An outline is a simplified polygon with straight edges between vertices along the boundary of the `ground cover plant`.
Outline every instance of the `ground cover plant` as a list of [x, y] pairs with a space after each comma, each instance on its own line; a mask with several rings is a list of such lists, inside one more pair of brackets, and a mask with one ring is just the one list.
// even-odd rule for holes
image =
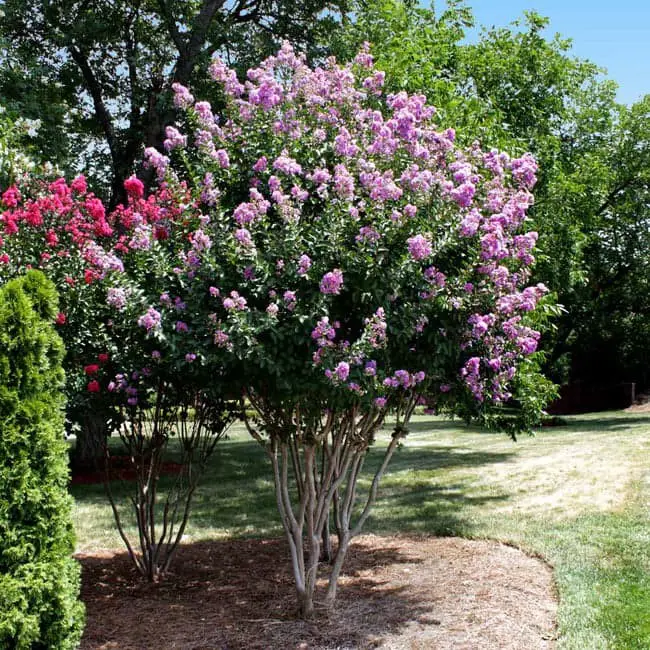
[[[642, 413], [606, 413], [567, 418], [565, 426], [542, 428], [534, 439], [524, 437], [515, 444], [500, 436], [430, 416], [416, 416], [407, 444], [399, 449], [388, 469], [375, 510], [367, 525], [367, 531], [385, 536], [406, 535], [408, 539], [430, 534], [505, 541], [546, 559], [552, 567], [559, 597], [557, 647], [562, 649], [607, 648], [645, 649], [650, 642], [645, 615], [650, 597], [650, 557], [647, 544], [648, 488], [646, 457], [650, 446], [650, 416]], [[274, 501], [264, 452], [248, 439], [244, 428], [237, 426], [228, 441], [221, 442], [195, 498], [194, 526], [185, 539], [189, 549], [202, 543], [231, 541], [233, 554], [240, 538], [254, 539], [261, 535], [269, 541], [283, 534], [274, 512]], [[111, 515], [98, 486], [75, 486], [75, 523], [79, 531], [79, 551], [100, 559], [107, 549], [120, 550], [120, 539], [110, 525]], [[374, 469], [381, 463], [382, 449], [371, 449], [360, 482], [367, 488]], [[281, 625], [272, 609], [268, 625], [242, 622], [242, 630], [255, 628], [260, 635]], [[223, 572], [215, 571], [207, 584], [218, 589], [221, 581], [229, 580]], [[293, 630], [296, 639], [310, 639], [310, 624]], [[378, 436], [377, 446], [388, 444], [390, 427]], [[396, 624], [396, 640], [409, 614], [402, 611], [402, 621]], [[242, 619], [263, 617], [263, 607], [254, 615], [241, 614]], [[355, 565], [362, 548], [352, 545]], [[436, 603], [431, 604], [431, 619], [436, 620]], [[272, 572], [268, 589], [277, 590]], [[378, 555], [370, 563], [391, 561]], [[218, 517], [210, 504], [221, 503]], [[355, 580], [353, 573], [346, 574], [346, 585]], [[255, 484], [251, 490], [240, 489], [251, 481]], [[105, 632], [104, 640], [120, 638]], [[369, 589], [360, 587], [358, 599]], [[399, 543], [391, 537], [389, 546]], [[245, 560], [240, 571], [247, 572]]]

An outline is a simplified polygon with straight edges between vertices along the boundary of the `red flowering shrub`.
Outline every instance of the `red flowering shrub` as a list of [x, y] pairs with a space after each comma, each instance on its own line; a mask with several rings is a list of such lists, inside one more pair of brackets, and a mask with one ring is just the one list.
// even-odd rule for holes
[[[0, 285], [34, 267], [42, 270], [54, 283], [59, 293], [61, 310], [54, 321], [60, 334], [64, 340], [67, 352], [65, 360], [68, 419], [83, 426], [84, 417], [89, 412], [88, 405], [89, 392], [94, 392], [99, 386], [88, 389], [84, 365], [97, 360], [96, 355], [107, 350], [109, 339], [102, 289], [97, 283], [107, 265], [119, 266], [119, 260], [113, 256], [105, 257], [101, 243], [112, 241], [114, 233], [101, 200], [89, 192], [83, 175], [68, 183], [62, 178], [49, 182], [35, 178], [25, 179], [20, 187], [12, 186], [3, 192], [0, 205]], [[82, 450], [85, 440], [83, 433], [78, 439], [78, 448]]]

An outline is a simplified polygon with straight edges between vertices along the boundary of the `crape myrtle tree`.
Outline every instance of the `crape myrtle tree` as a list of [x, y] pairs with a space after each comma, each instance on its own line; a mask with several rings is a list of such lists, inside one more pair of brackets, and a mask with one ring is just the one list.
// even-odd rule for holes
[[[25, 178], [2, 193], [0, 224], [0, 279], [9, 279], [32, 267], [38, 267], [55, 283], [61, 294], [61, 310], [53, 320], [66, 345], [67, 392], [69, 396], [68, 421], [77, 434], [75, 461], [80, 464], [101, 463], [106, 471], [106, 488], [120, 534], [138, 571], [149, 580], [158, 581], [168, 569], [188, 523], [192, 499], [206, 461], [236, 415], [230, 386], [224, 386], [226, 365], [213, 359], [209, 376], [201, 342], [208, 339], [205, 329], [194, 325], [205, 313], [205, 300], [187, 292], [180, 279], [193, 245], [199, 251], [210, 244], [202, 239], [200, 215], [184, 209], [189, 197], [180, 189], [174, 194], [163, 187], [145, 200], [143, 184], [135, 178], [126, 180], [128, 202], [108, 216], [101, 201], [88, 190], [84, 177], [78, 177], [69, 184], [62, 177], [52, 182]], [[113, 461], [106, 435], [117, 432], [135, 480], [130, 487], [127, 514], [112, 489]], [[164, 490], [158, 489], [164, 455], [172, 438], [177, 438], [180, 471]], [[136, 523], [137, 537], [135, 541], [128, 534], [127, 518]]]
[[[144, 154], [160, 180], [171, 185], [186, 182], [213, 245], [178, 270], [187, 286], [198, 285], [211, 306], [207, 318], [211, 346], [231, 352], [255, 415], [246, 419], [250, 433], [265, 449], [272, 464], [277, 504], [288, 540], [301, 616], [312, 614], [323, 536], [331, 514], [338, 540], [325, 599], [331, 605], [350, 540], [360, 532], [374, 502], [380, 481], [418, 403], [476, 418], [514, 433], [535, 423], [550, 386], [537, 372], [538, 326], [553, 307], [545, 304], [543, 285], [527, 286], [537, 233], [526, 231], [526, 213], [531, 203], [537, 165], [530, 155], [512, 159], [505, 153], [456, 146], [454, 129], [438, 130], [434, 110], [422, 95], [383, 94], [384, 73], [375, 69], [366, 48], [347, 67], [332, 60], [312, 70], [286, 42], [277, 54], [249, 71], [244, 82], [218, 58], [213, 59], [214, 101], [226, 106], [221, 119], [215, 118], [211, 103], [196, 100], [185, 86], [175, 85], [175, 105], [185, 113], [181, 124], [167, 128], [164, 152], [149, 149]], [[361, 496], [358, 481], [367, 453], [389, 412], [395, 415], [392, 436], [368, 492]], [[519, 418], [510, 417], [503, 406], [514, 399], [522, 405]]]
[[[109, 217], [118, 235], [111, 250], [96, 245], [92, 250], [103, 294], [112, 352], [110, 363], [86, 365], [93, 406], [113, 412], [114, 424], [135, 479], [129, 491], [130, 520], [135, 519], [137, 535], [131, 536], [125, 523], [124, 505], [119, 503], [111, 486], [111, 448], [106, 446], [106, 486], [118, 529], [137, 570], [149, 581], [161, 580], [174, 558], [187, 527], [194, 495], [205, 466], [215, 447], [239, 413], [240, 392], [237, 384], [232, 384], [230, 352], [212, 345], [209, 296], [194, 279], [195, 269], [213, 244], [203, 229], [207, 218], [191, 207], [191, 198], [185, 189], [162, 187], [145, 200], [143, 183], [133, 176], [125, 182], [128, 201]], [[174, 438], [181, 471], [159, 488], [162, 465]]]
[[335, 16], [346, 7], [343, 0], [198, 0], [119, 0], [111, 3], [100, 0], [1, 0], [0, 5], [0, 95], [15, 114], [44, 121], [39, 146], [47, 159], [60, 163], [68, 171], [77, 171], [80, 159], [95, 191], [112, 196], [111, 207], [125, 200], [123, 181], [131, 174], [144, 146], [162, 144], [164, 126], [171, 120], [171, 82], [201, 84], [210, 53], [218, 49], [230, 60], [249, 64], [270, 53], [286, 37], [318, 54], [317, 44], [333, 25]]

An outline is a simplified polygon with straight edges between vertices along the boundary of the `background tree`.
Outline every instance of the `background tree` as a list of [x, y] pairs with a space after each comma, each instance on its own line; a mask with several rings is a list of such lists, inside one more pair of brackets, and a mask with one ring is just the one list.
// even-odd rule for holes
[[584, 175], [593, 179], [584, 192], [583, 210], [586, 217], [585, 224], [584, 265], [587, 281], [576, 290], [572, 328], [566, 335], [572, 355], [572, 372], [576, 378], [607, 377], [612, 380], [637, 381], [642, 388], [650, 384], [650, 349], [647, 344], [650, 333], [650, 272], [648, 263], [650, 248], [650, 95], [629, 107], [620, 106], [607, 141], [583, 159]]
[[3, 0], [0, 4], [0, 93], [12, 110], [26, 117], [43, 119], [41, 146], [45, 157], [77, 170], [80, 162], [96, 189], [110, 194], [112, 206], [125, 199], [123, 183], [141, 157], [143, 146], [162, 146], [164, 127], [175, 119], [170, 100], [171, 83], [175, 81], [200, 88], [209, 57], [215, 51], [244, 66], [275, 49], [281, 39], [288, 38], [315, 54], [319, 51], [317, 44], [333, 23], [334, 14], [345, 7], [345, 0], [205, 0], [189, 2], [182, 0], [120, 0], [110, 3], [97, 0]]

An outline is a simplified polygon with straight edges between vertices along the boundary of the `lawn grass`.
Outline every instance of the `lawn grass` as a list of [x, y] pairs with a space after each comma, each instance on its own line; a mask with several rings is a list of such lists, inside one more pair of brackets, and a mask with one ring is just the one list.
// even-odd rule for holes
[[[602, 413], [567, 418], [566, 426], [541, 429], [535, 438], [525, 437], [514, 443], [504, 436], [426, 416], [416, 417], [403, 447], [399, 449], [383, 482], [374, 513], [366, 527], [366, 532], [453, 535], [501, 540], [543, 557], [553, 566], [560, 600], [559, 619], [559, 649], [572, 650], [650, 648], [650, 474], [647, 461], [650, 449], [650, 414]], [[275, 506], [270, 470], [262, 450], [237, 427], [228, 441], [221, 442], [198, 491], [186, 541], [246, 536], [274, 537], [282, 534]], [[81, 551], [121, 547], [101, 486], [73, 486], [78, 545]], [[365, 481], [380, 459], [386, 437], [381, 437], [367, 459]]]

